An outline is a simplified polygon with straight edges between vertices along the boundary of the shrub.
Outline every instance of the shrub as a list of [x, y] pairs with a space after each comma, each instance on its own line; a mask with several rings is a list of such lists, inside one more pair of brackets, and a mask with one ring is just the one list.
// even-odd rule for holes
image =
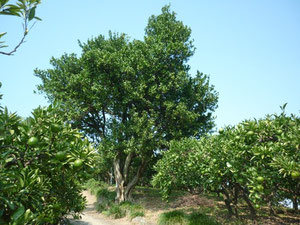
[[[56, 108], [51, 106], [47, 108], [39, 108], [35, 110], [30, 118], [23, 120], [14, 113], [9, 113], [7, 109], [0, 113], [0, 224], [56, 224], [63, 220], [65, 215], [70, 214], [77, 217], [85, 206], [85, 200], [81, 193], [83, 182], [88, 179], [89, 168], [93, 165], [93, 149], [89, 144], [87, 140], [82, 140], [80, 133], [64, 123], [56, 113]], [[76, 168], [73, 164], [77, 159], [81, 159], [83, 163]]]
[[222, 129], [217, 134], [204, 137], [199, 140], [191, 139], [185, 139], [177, 141], [172, 141], [170, 145], [170, 150], [165, 152], [162, 159], [156, 164], [156, 169], [157, 173], [154, 177], [153, 184], [160, 188], [164, 198], [167, 198], [173, 189], [183, 189], [187, 190], [197, 188], [206, 192], [222, 194], [225, 204], [230, 216], [234, 215], [238, 218], [239, 208], [239, 202], [245, 202], [252, 217], [256, 217], [256, 210], [262, 206], [268, 204], [270, 214], [275, 213], [273, 206], [279, 205], [284, 199], [289, 199], [293, 201], [294, 209], [298, 209], [300, 190], [300, 118], [294, 115], [288, 116], [283, 112], [279, 115], [268, 115], [264, 118], [259, 120], [246, 120], [236, 126], [229, 126]]
[[126, 214], [125, 210], [123, 210], [119, 204], [113, 204], [109, 207], [108, 211], [108, 215], [114, 218], [115, 219], [122, 218], [126, 216]]
[[138, 204], [127, 201], [124, 202], [120, 204], [121, 209], [123, 209], [126, 213], [127, 217], [128, 215], [130, 219], [132, 219], [139, 216], [142, 217], [144, 216], [144, 210], [142, 206]]

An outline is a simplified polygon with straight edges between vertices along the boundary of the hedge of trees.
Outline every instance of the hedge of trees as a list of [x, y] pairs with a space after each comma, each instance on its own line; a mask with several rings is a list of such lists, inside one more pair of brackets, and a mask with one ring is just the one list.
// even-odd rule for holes
[[300, 118], [294, 115], [287, 116], [283, 111], [280, 115], [268, 115], [263, 119], [246, 120], [235, 126], [228, 126], [220, 130], [218, 134], [204, 137], [199, 140], [191, 139], [187, 139], [171, 142], [169, 151], [166, 151], [163, 157], [156, 166], [157, 173], [154, 177], [153, 184], [161, 189], [163, 196], [167, 198], [171, 190], [175, 188], [195, 191], [214, 192], [222, 195], [230, 216], [234, 215], [238, 216], [238, 202], [242, 201], [246, 203], [252, 216], [255, 217], [257, 208], [267, 204], [269, 208], [270, 213], [274, 214], [274, 206], [278, 205], [286, 199], [290, 199], [293, 203], [294, 209], [298, 209], [300, 189]]

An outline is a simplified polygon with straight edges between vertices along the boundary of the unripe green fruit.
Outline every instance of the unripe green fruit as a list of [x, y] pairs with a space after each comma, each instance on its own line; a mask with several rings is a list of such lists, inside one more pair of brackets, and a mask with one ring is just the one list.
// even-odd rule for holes
[[262, 183], [264, 181], [264, 177], [260, 176], [256, 178], [258, 182]]
[[83, 160], [81, 159], [76, 159], [74, 162], [73, 166], [75, 167], [73, 168], [78, 168], [82, 166], [83, 164]]
[[294, 171], [291, 173], [291, 177], [294, 179], [296, 179], [300, 178], [300, 173], [298, 171]]
[[36, 137], [32, 137], [28, 139], [27, 143], [28, 145], [33, 147], [33, 146], [37, 145], [38, 141], [38, 138]]
[[248, 130], [247, 135], [250, 136], [254, 135], [254, 132], [253, 131], [249, 131]]
[[56, 133], [60, 131], [61, 128], [60, 125], [56, 124], [51, 124], [50, 128], [52, 132]]
[[260, 192], [262, 192], [264, 189], [265, 188], [261, 185], [259, 185], [255, 188]]
[[60, 151], [56, 153], [55, 157], [57, 160], [61, 160], [65, 159], [66, 155], [67, 154], [63, 151]]

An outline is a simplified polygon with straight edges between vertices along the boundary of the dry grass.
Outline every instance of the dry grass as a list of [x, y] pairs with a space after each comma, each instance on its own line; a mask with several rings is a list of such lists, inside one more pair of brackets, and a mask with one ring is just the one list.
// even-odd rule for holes
[[[221, 197], [210, 195], [184, 193], [180, 191], [174, 191], [170, 197], [168, 202], [162, 200], [158, 189], [147, 187], [137, 187], [133, 195], [136, 204], [140, 206], [147, 222], [147, 224], [151, 224], [153, 225], [158, 224], [161, 215], [172, 215], [173, 211], [179, 211], [184, 213], [184, 218], [191, 218], [196, 215], [198, 220], [199, 216], [204, 217], [211, 218], [211, 221], [216, 221], [220, 224], [237, 225], [248, 225], [252, 224], [261, 225], [283, 225], [287, 224], [296, 225], [300, 225], [300, 209], [296, 214], [293, 210], [282, 207], [277, 209], [277, 216], [269, 216], [267, 207], [263, 207], [259, 210], [257, 219], [253, 221], [247, 208], [243, 203], [239, 207], [239, 218], [228, 218], [227, 210]], [[95, 188], [94, 192], [99, 194], [99, 185], [94, 185], [92, 182], [87, 188], [91, 189]], [[110, 187], [106, 186], [106, 190], [110, 192], [114, 191], [114, 187]], [[106, 198], [111, 195], [105, 194]], [[132, 217], [126, 219], [130, 220], [134, 215], [129, 217]], [[114, 197], [110, 200], [114, 202]], [[141, 216], [141, 213], [137, 214]], [[187, 224], [192, 224], [188, 222]]]
[[287, 224], [296, 225], [300, 225], [300, 212], [296, 213], [289, 209], [283, 207], [277, 210], [277, 216], [269, 216], [266, 206], [259, 211], [256, 221], [252, 220], [247, 209], [244, 205], [240, 206], [240, 219], [232, 218], [229, 219], [227, 211], [222, 199], [216, 196], [196, 195], [175, 191], [171, 196], [168, 202], [162, 201], [158, 189], [151, 188], [137, 187], [134, 196], [135, 201], [139, 203], [145, 210], [145, 218], [153, 224], [157, 224], [159, 220], [159, 216], [163, 213], [176, 210], [180, 210], [187, 214], [195, 213], [201, 213], [205, 215], [210, 216], [221, 224], [238, 225], [248, 225], [252, 224], [263, 225], [283, 225]]

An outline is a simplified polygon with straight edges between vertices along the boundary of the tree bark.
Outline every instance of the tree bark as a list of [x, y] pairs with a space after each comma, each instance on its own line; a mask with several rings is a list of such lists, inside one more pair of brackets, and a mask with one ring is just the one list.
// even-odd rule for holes
[[249, 198], [248, 199], [248, 195], [244, 189], [244, 187], [243, 189], [240, 185], [240, 189], [242, 190], [242, 194], [245, 201], [248, 206], [249, 210], [250, 210], [250, 214], [253, 220], [254, 219], [256, 218], [256, 211], [251, 202]]
[[237, 184], [236, 183], [233, 189], [233, 202], [234, 210], [236, 218], [240, 217], [239, 216], [238, 211], [238, 205], [237, 207], [238, 202], [239, 188]]
[[126, 201], [132, 201], [132, 192], [134, 188], [138, 182], [143, 172], [146, 165], [146, 161], [142, 159], [142, 162], [138, 168], [136, 173], [134, 177], [129, 181], [129, 174], [130, 166], [132, 159], [134, 155], [133, 153], [129, 153], [126, 158], [124, 163], [123, 170], [121, 167], [121, 161], [120, 156], [117, 156], [114, 161], [114, 170], [116, 185], [116, 202], [120, 203]]
[[132, 199], [132, 192], [134, 188], [137, 184], [143, 172], [146, 165], [146, 163], [143, 159], [142, 162], [138, 169], [136, 174], [130, 182], [126, 186], [125, 193], [125, 197], [126, 195], [127, 200], [131, 201]]
[[295, 211], [298, 210], [298, 200], [296, 195], [292, 197], [294, 198], [292, 200], [293, 204], [293, 208]]
[[121, 202], [125, 201], [124, 190], [124, 182], [125, 182], [124, 178], [122, 174], [120, 163], [120, 157], [119, 155], [115, 157], [114, 164], [114, 169], [116, 185], [116, 201]]
[[276, 214], [274, 209], [273, 206], [273, 200], [272, 202], [273, 198], [274, 194], [275, 196], [274, 192], [270, 192], [272, 193], [268, 196], [268, 201], [269, 213], [271, 216], [275, 216], [275, 214]]
[[225, 205], [228, 211], [229, 217], [230, 218], [234, 215], [231, 205], [231, 200], [229, 194], [225, 188], [223, 186], [222, 190], [222, 194], [225, 196], [224, 203], [225, 201]]

